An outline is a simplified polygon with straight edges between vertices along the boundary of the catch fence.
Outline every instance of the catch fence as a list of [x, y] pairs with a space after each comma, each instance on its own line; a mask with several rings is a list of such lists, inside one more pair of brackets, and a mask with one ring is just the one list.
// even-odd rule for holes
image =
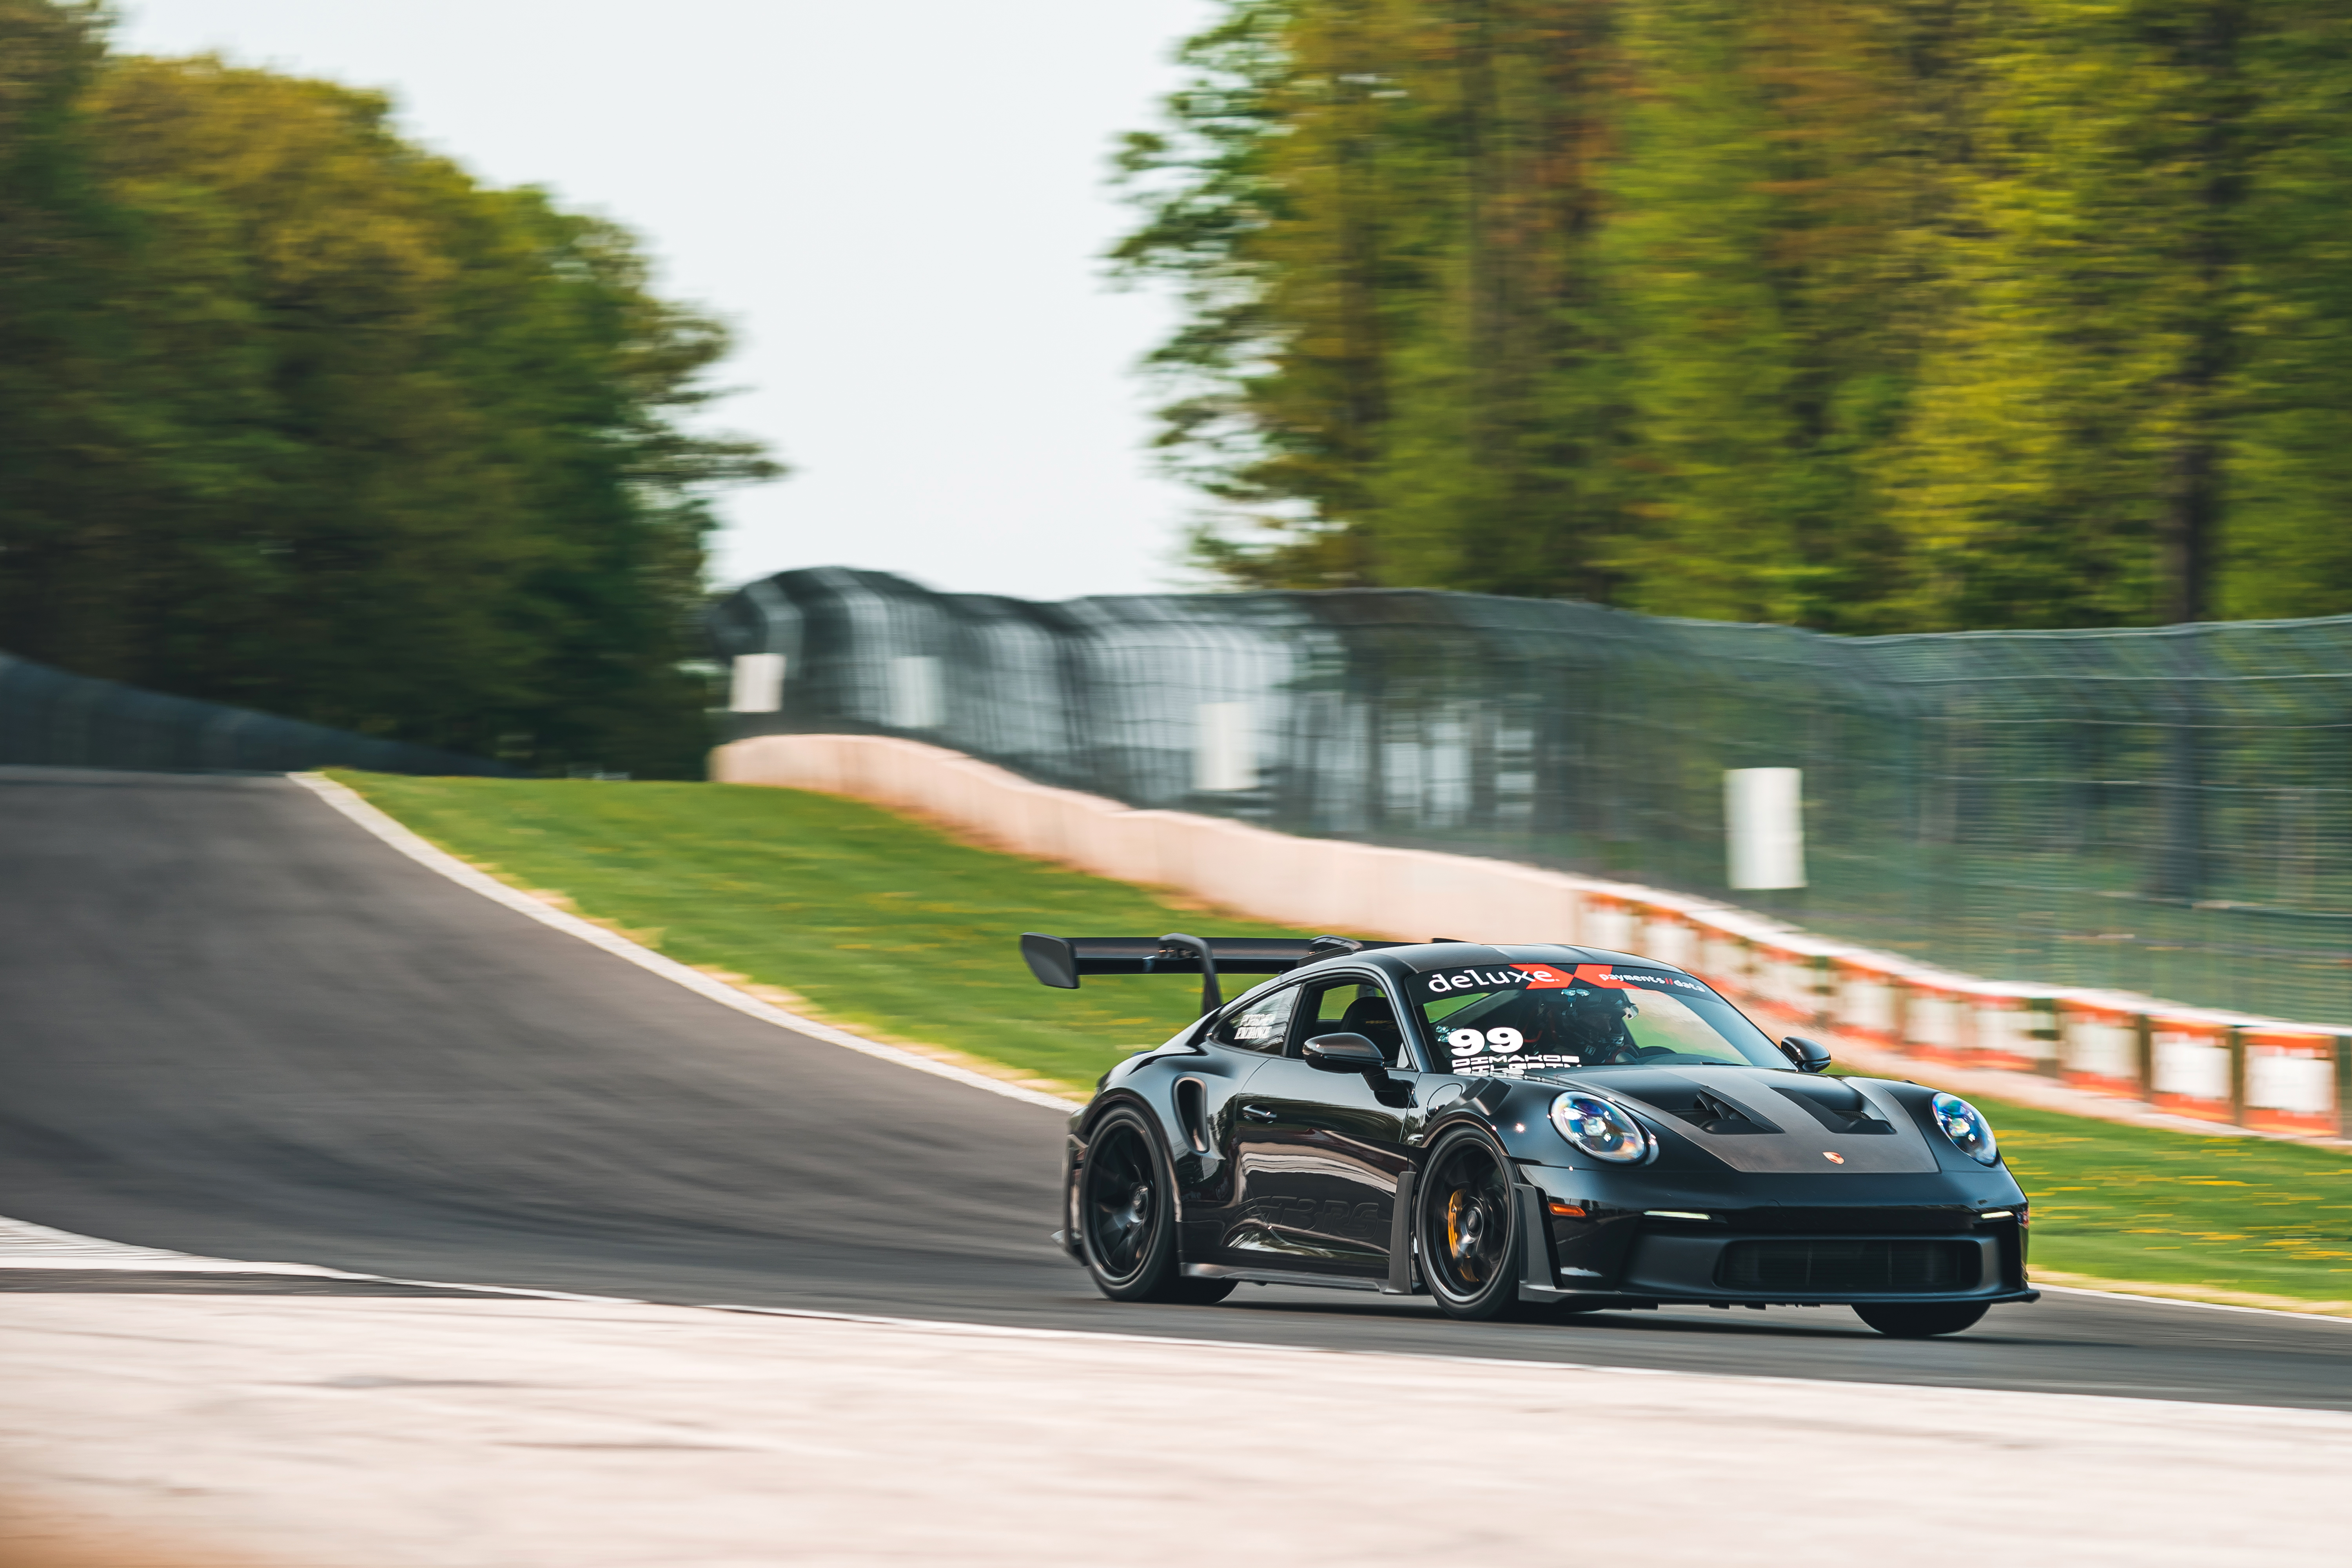
[[1722, 900], [1933, 966], [2052, 985], [2129, 991], [2275, 1017], [2352, 1021], [2352, 618], [2147, 628], [1836, 638], [1794, 628], [1649, 617], [1584, 605], [1415, 590], [1095, 597], [1058, 604], [930, 592], [888, 574], [831, 568], [782, 574], [729, 595], [712, 612], [712, 642], [735, 666], [733, 732], [880, 732], [950, 746], [1038, 780], [1150, 806], [1234, 816], [1297, 834], [1487, 856]]
[[447, 775], [508, 775], [516, 770], [487, 759], [376, 738], [240, 708], [168, 695], [82, 676], [0, 654], [0, 763], [149, 771], [268, 773], [341, 766], [378, 772]]

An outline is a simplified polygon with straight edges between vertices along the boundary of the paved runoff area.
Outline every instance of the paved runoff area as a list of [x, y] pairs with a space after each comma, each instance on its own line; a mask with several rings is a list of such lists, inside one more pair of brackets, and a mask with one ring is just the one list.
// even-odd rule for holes
[[2326, 1412], [1305, 1351], [944, 1324], [892, 1324], [638, 1305], [538, 1300], [43, 1292], [0, 1295], [0, 1440], [16, 1500], [13, 1563], [64, 1561], [78, 1522], [103, 1521], [120, 1564], [687, 1568], [783, 1563], [1611, 1563], [1875, 1564], [1937, 1560], [2109, 1564], [2342, 1563], [2352, 1416]]

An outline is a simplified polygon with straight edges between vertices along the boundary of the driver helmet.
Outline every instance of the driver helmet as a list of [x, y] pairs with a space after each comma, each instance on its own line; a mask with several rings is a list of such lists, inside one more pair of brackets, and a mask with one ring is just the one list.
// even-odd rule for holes
[[1577, 984], [1555, 993], [1567, 1048], [1593, 1060], [1602, 1059], [1607, 1053], [1633, 1044], [1623, 1019], [1638, 1013], [1638, 1006], [1627, 989]]

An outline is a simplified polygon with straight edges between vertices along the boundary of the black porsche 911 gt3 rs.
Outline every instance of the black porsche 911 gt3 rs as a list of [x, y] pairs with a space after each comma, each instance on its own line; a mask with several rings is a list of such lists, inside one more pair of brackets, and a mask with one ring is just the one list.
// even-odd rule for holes
[[[1113, 1300], [1213, 1302], [1244, 1281], [1422, 1294], [1455, 1318], [1530, 1317], [1674, 1304], [1745, 1307], [1848, 1305], [1874, 1330], [1908, 1338], [1955, 1332], [1976, 1322], [1990, 1304], [2035, 1300], [2023, 1275], [2028, 1208], [1981, 1114], [1958, 1098], [1905, 1081], [1820, 1076], [1830, 1056], [1811, 1041], [1771, 1038], [1699, 978], [1634, 954], [1566, 946], [1360, 942], [1345, 939], [1059, 938], [1023, 936], [1029, 966], [1045, 984], [1074, 988], [1087, 973], [1201, 975], [1202, 1016], [1163, 1045], [1118, 1064], [1072, 1122], [1066, 1152], [1066, 1247]], [[1275, 975], [1225, 1005], [1218, 979], [1231, 973]]]

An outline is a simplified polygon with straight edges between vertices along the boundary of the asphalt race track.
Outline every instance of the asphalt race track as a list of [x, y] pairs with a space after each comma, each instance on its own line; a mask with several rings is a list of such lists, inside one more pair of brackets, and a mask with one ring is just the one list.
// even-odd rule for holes
[[1419, 1304], [1337, 1293], [1250, 1289], [1211, 1309], [1132, 1307], [1103, 1302], [1053, 1247], [1056, 1114], [793, 1035], [728, 1010], [462, 889], [395, 853], [285, 779], [0, 769], [0, 1215], [110, 1240], [234, 1258], [301, 1261], [394, 1277], [605, 1294], [670, 1303], [751, 1305], [1295, 1345], [1775, 1375], [2352, 1409], [2352, 1324], [2063, 1295], [2004, 1309], [1958, 1339], [1907, 1343], [1874, 1336], [1843, 1310], [1605, 1314], [1568, 1326], [1460, 1325]]

